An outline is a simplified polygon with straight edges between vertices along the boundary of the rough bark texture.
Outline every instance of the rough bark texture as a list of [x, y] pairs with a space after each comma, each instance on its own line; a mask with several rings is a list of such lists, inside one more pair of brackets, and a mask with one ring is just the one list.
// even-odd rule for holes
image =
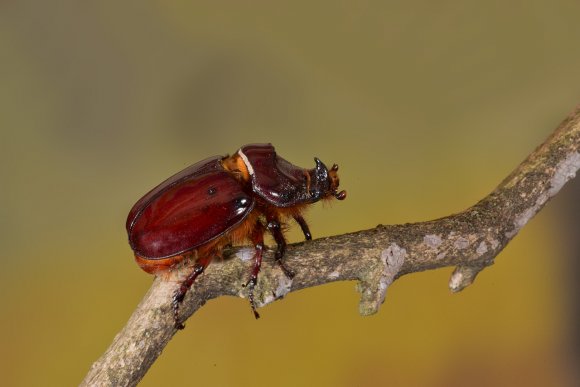
[[[460, 213], [428, 222], [387, 226], [380, 225], [375, 228], [287, 246], [286, 264], [296, 272], [294, 280], [289, 280], [273, 262], [272, 251], [266, 254], [256, 291], [257, 303], [261, 306], [279, 299], [289, 292], [334, 281], [359, 280], [361, 293], [360, 314], [367, 315], [376, 312], [384, 300], [388, 286], [396, 279], [405, 274], [449, 266], [456, 266], [449, 282], [450, 289], [456, 293], [471, 284], [481, 270], [492, 263], [497, 255], [519, 231], [567, 181], [574, 177], [580, 166], [580, 106], [543, 143], [489, 195], [473, 206]], [[157, 278], [123, 329], [114, 339], [110, 347], [93, 365], [81, 386], [101, 385], [128, 386], [137, 384], [176, 332], [173, 325], [171, 306], [171, 297], [177, 282]], [[185, 298], [181, 311], [183, 318], [190, 316], [208, 300], [223, 295], [248, 296], [243, 285], [247, 280], [253, 257], [253, 249], [241, 248], [231, 252], [232, 257], [222, 263], [210, 265]], [[183, 276], [182, 268], [171, 275]]]

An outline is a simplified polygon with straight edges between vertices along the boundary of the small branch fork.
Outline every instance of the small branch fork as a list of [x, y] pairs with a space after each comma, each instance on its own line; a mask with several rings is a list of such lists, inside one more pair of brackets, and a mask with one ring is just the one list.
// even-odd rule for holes
[[[380, 225], [375, 228], [286, 246], [285, 264], [297, 274], [290, 280], [275, 263], [272, 250], [265, 251], [264, 260], [258, 283], [255, 288], [255, 304], [260, 307], [281, 298], [290, 292], [335, 281], [358, 280], [361, 294], [360, 312], [363, 316], [375, 313], [383, 302], [389, 285], [400, 276], [416, 272], [450, 266], [456, 267], [449, 281], [450, 291], [457, 292], [472, 284], [479, 272], [493, 263], [496, 256], [519, 231], [580, 169], [580, 105], [555, 131], [546, 141], [533, 152], [492, 192], [475, 205], [460, 213], [431, 221], [409, 224], [384, 226]], [[177, 270], [171, 280], [157, 278], [122, 330], [104, 354], [92, 366], [81, 386], [99, 385], [132, 386], [139, 382], [175, 333], [171, 304], [177, 281], [188, 270]], [[196, 281], [191, 292], [187, 293], [180, 312], [183, 319], [189, 317], [209, 300], [224, 295], [247, 297], [247, 288], [243, 287], [252, 268], [253, 249], [241, 248], [230, 252], [231, 257], [222, 263], [212, 264]]]

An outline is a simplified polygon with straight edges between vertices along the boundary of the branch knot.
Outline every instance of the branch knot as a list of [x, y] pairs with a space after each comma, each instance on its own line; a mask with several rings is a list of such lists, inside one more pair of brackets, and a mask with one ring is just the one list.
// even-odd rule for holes
[[361, 300], [359, 306], [359, 311], [361, 315], [370, 315], [376, 313], [384, 301], [386, 296], [387, 289], [397, 277], [405, 261], [407, 254], [407, 250], [393, 243], [385, 249], [381, 251], [379, 263], [369, 268], [364, 277], [360, 279], [359, 290], [361, 293]]

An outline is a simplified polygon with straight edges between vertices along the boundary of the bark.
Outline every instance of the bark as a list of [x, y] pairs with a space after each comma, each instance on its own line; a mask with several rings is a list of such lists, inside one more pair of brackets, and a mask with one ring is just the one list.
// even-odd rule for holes
[[[361, 294], [360, 312], [363, 316], [375, 313], [383, 302], [389, 285], [400, 276], [416, 272], [450, 266], [456, 267], [449, 281], [450, 291], [457, 292], [471, 284], [481, 270], [493, 263], [495, 258], [524, 225], [575, 175], [580, 166], [580, 105], [555, 131], [548, 139], [533, 152], [492, 192], [475, 205], [460, 213], [427, 222], [397, 225], [380, 225], [375, 228], [289, 245], [285, 257], [286, 263], [297, 275], [290, 281], [273, 262], [273, 254], [270, 249], [266, 254], [255, 295], [258, 305], [262, 306], [279, 299], [290, 292], [335, 281], [358, 280]], [[127, 323], [104, 354], [92, 366], [81, 386], [103, 385], [132, 386], [139, 382], [176, 332], [172, 319], [171, 299], [177, 283], [166, 278], [157, 278]], [[209, 300], [224, 295], [247, 297], [247, 291], [244, 287], [252, 262], [253, 248], [241, 248], [230, 251], [228, 260], [210, 265], [185, 298], [181, 311], [182, 320], [190, 316]], [[173, 279], [179, 278], [187, 270], [182, 268], [172, 273]]]

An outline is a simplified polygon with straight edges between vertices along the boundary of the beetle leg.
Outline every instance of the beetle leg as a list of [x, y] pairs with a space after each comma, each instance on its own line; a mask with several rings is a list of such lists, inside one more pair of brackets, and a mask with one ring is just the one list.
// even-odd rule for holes
[[196, 261], [196, 262], [192, 271], [181, 283], [178, 289], [174, 292], [172, 300], [172, 307], [173, 311], [174, 323], [176, 329], [182, 329], [186, 326], [179, 321], [179, 307], [183, 300], [187, 292], [191, 287], [197, 277], [202, 273], [212, 260], [213, 256], [214, 255], [210, 254]]
[[259, 274], [261, 266], [264, 245], [264, 241], [263, 237], [264, 233], [264, 228], [263, 224], [258, 220], [254, 229], [251, 235], [251, 240], [255, 247], [254, 263], [251, 274], [250, 278], [246, 284], [244, 285], [248, 287], [248, 296], [251, 307], [253, 312], [256, 319], [258, 319], [260, 316], [256, 309], [256, 306], [254, 296], [254, 289], [257, 283], [258, 274]]
[[296, 275], [288, 268], [284, 264], [282, 260], [286, 250], [286, 241], [284, 236], [281, 230], [281, 226], [278, 220], [274, 218], [269, 219], [267, 227], [269, 231], [272, 235], [277, 245], [277, 249], [275, 254], [275, 258], [276, 262], [280, 267], [286, 276], [291, 279]]
[[300, 226], [302, 230], [306, 240], [311, 240], [312, 238], [308, 225], [303, 217], [299, 214], [293, 216], [295, 220]]

